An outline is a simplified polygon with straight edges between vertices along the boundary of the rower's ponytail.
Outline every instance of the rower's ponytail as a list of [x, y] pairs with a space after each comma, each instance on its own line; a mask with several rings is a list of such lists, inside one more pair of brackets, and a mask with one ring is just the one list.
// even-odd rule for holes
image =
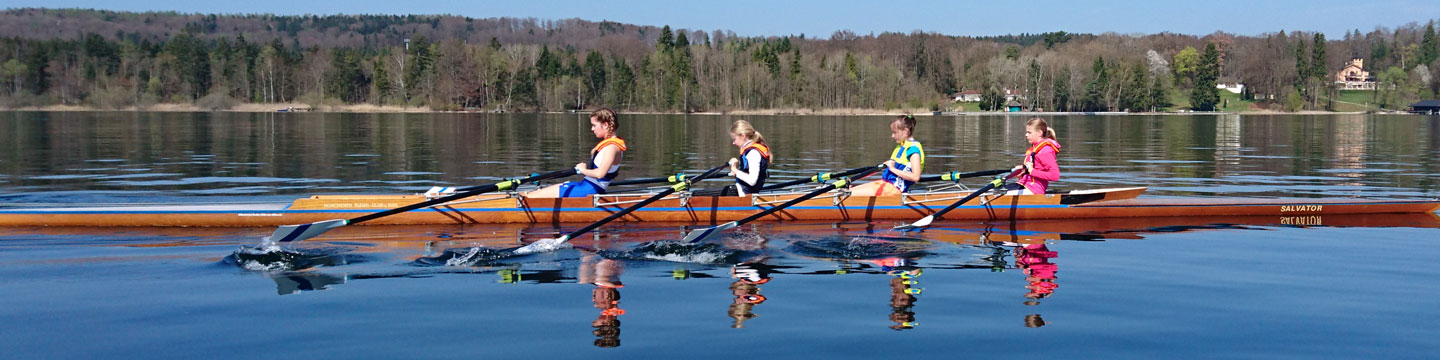
[[1049, 126], [1045, 120], [1041, 118], [1033, 118], [1027, 121], [1027, 127], [1035, 128], [1041, 132], [1043, 137], [1052, 140], [1057, 140], [1057, 136], [1055, 130]]

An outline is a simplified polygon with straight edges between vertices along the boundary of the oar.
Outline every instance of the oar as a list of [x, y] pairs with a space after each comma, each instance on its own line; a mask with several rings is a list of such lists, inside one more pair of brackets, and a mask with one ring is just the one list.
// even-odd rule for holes
[[690, 183], [703, 180], [716, 175], [719, 171], [728, 167], [728, 163], [713, 168], [700, 175], [689, 180], [680, 182], [638, 203], [634, 204], [607, 217], [558, 238], [550, 239], [543, 239], [516, 249], [514, 254], [526, 254], [551, 250], [568, 241], [614, 220], [624, 216], [638, 209], [676, 192], [681, 191], [689, 187]]
[[684, 182], [688, 177], [682, 173], [678, 173], [667, 177], [656, 177], [650, 178], [632, 179], [613, 181], [608, 185], [612, 186], [635, 185], [645, 184], [662, 183], [664, 182], [675, 183]]
[[991, 189], [1001, 186], [1006, 178], [1002, 176], [997, 175], [995, 179], [985, 186], [979, 189], [967, 196], [955, 202], [935, 213], [929, 215], [911, 224], [897, 226], [893, 229], [900, 230], [908, 230], [927, 226], [948, 212], [952, 210]]
[[873, 166], [867, 166], [843, 171], [838, 173], [819, 173], [809, 178], [789, 181], [770, 185], [763, 186], [760, 190], [773, 190], [798, 185], [814, 182], [817, 183], [823, 183], [832, 179], [846, 177], [860, 173], [875, 167]]
[[1007, 174], [1012, 170], [1006, 169], [998, 169], [996, 170], [990, 170], [962, 173], [952, 171], [944, 174], [923, 176], [920, 178], [919, 182], [930, 182], [943, 180], [946, 181], [958, 182], [961, 178], [969, 178]]
[[464, 188], [454, 194], [389, 210], [374, 213], [350, 219], [337, 219], [297, 225], [287, 225], [279, 227], [269, 238], [270, 243], [283, 243], [302, 240], [317, 236], [334, 228], [363, 222], [387, 216], [444, 203], [468, 197], [490, 192], [511, 189], [523, 183], [570, 176], [577, 172], [573, 169], [567, 169], [542, 174], [538, 174], [519, 179], [512, 179], [492, 184]]
[[[765, 210], [739, 220], [730, 222], [716, 226], [692, 231], [685, 236], [684, 241], [693, 242], [701, 240], [713, 234], [728, 230], [771, 214], [775, 212], [804, 201], [829, 191], [848, 185], [851, 179], [842, 177], [840, 180], [823, 186], [815, 190], [776, 206]], [[876, 166], [868, 167], [860, 173], [862, 178], [880, 170], [885, 168], [883, 164]]]

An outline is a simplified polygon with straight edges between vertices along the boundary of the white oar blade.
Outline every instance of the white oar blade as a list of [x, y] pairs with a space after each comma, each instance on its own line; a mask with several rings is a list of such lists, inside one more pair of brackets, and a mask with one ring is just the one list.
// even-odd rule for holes
[[271, 242], [280, 243], [286, 243], [296, 241], [301, 241], [321, 234], [334, 228], [347, 225], [347, 220], [343, 219], [338, 219], [298, 225], [287, 225], [279, 227], [269, 238]]
[[715, 234], [739, 226], [736, 222], [732, 221], [718, 226], [708, 228], [693, 230], [685, 236], [683, 240], [686, 242], [697, 242]]
[[933, 215], [929, 215], [911, 224], [901, 225], [894, 228], [896, 230], [910, 230], [918, 228], [925, 227], [931, 224], [934, 219]]
[[514, 255], [525, 255], [535, 253], [555, 251], [570, 246], [567, 242], [568, 238], [563, 236], [559, 238], [547, 239], [543, 239], [521, 247], [514, 250]]

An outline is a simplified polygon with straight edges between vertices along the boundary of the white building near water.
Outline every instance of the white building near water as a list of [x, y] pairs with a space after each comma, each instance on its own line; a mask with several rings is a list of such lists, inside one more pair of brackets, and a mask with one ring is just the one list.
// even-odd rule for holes
[[1245, 85], [1241, 83], [1237, 82], [1218, 82], [1216, 86], [1219, 89], [1228, 91], [1236, 94], [1240, 94], [1244, 91]]

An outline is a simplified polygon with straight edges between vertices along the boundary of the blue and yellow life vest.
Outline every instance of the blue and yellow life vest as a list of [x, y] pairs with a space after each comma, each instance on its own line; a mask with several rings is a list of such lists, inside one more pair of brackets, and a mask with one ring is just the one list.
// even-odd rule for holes
[[749, 172], [751, 166], [748, 162], [747, 156], [750, 151], [758, 151], [761, 157], [759, 164], [759, 172], [755, 184], [747, 184], [737, 177], [737, 184], [744, 194], [752, 194], [758, 192], [765, 182], [768, 177], [768, 168], [770, 164], [771, 154], [767, 145], [751, 142], [744, 147], [740, 152], [740, 163], [737, 167], [740, 171]]
[[[903, 141], [893, 150], [891, 158], [896, 164], [895, 168], [905, 171], [912, 171], [917, 165], [923, 168], [925, 157], [923, 148], [920, 142], [911, 139]], [[892, 184], [902, 192], [907, 191], [914, 182], [908, 181], [900, 178], [887, 168], [882, 174], [882, 180]], [[920, 163], [912, 165], [909, 160], [910, 156], [915, 154], [920, 154]]]
[[[611, 137], [603, 140], [594, 147], [591, 152], [591, 157], [588, 166], [591, 170], [597, 168], [596, 159], [600, 151], [607, 146], [616, 146], [622, 153], [627, 150], [626, 142], [622, 139], [617, 137]], [[614, 162], [607, 171], [605, 176], [601, 178], [595, 178], [587, 176], [584, 178], [598, 187], [603, 192], [608, 186], [611, 181], [615, 179], [618, 175], [619, 163], [620, 159], [618, 155]]]

